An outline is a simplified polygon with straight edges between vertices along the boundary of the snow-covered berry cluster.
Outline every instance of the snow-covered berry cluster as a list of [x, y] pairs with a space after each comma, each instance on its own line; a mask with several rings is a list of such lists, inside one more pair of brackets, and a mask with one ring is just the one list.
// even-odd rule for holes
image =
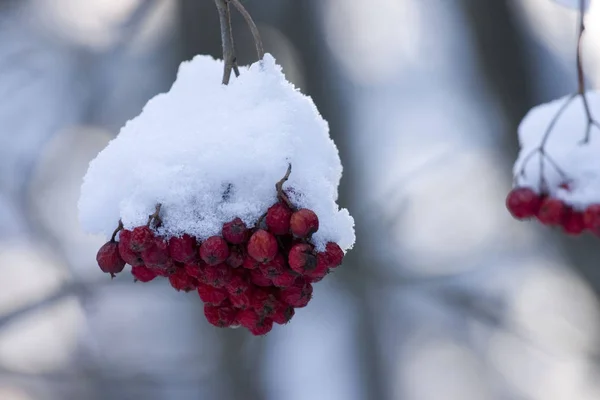
[[102, 271], [112, 275], [120, 273], [128, 263], [136, 281], [148, 282], [160, 277], [167, 278], [173, 288], [183, 292], [197, 292], [204, 303], [204, 312], [209, 322], [219, 327], [244, 326], [257, 336], [270, 331], [274, 323], [284, 324], [292, 318], [295, 309], [306, 306], [312, 297], [313, 285], [341, 263], [344, 255], [355, 243], [354, 221], [347, 210], [338, 208], [337, 199], [342, 167], [337, 148], [329, 135], [328, 126], [309, 97], [302, 94], [287, 80], [272, 56], [267, 54], [263, 60], [248, 67], [239, 67], [241, 75], [227, 85], [220, 84], [224, 63], [202, 55], [181, 64], [176, 80], [169, 92], [157, 96], [149, 101], [140, 115], [128, 122], [90, 164], [82, 186], [79, 204], [80, 218], [85, 231], [102, 234], [111, 239], [98, 251], [97, 260]]
[[[155, 232], [151, 227], [161, 225], [160, 206], [147, 224], [127, 230], [120, 225], [112, 239], [101, 247], [97, 255], [97, 261], [102, 271], [112, 276], [123, 271], [125, 264], [132, 265], [131, 272], [137, 282], [148, 282], [158, 277], [167, 277], [174, 290], [188, 292], [196, 289], [204, 305], [204, 314], [209, 322], [218, 327], [244, 326], [254, 335], [263, 335], [270, 331], [274, 323], [285, 324], [294, 316], [295, 308], [305, 307], [312, 297], [313, 284], [323, 279], [330, 271], [342, 263], [344, 252], [337, 243], [330, 242], [326, 244], [324, 251], [317, 251], [310, 238], [319, 228], [319, 217], [311, 210], [306, 208], [296, 209], [290, 202], [286, 194], [281, 191], [278, 201], [272, 205], [253, 228], [249, 228], [239, 217], [224, 224], [220, 235], [214, 235], [201, 242], [189, 234], [166, 238]], [[118, 231], [118, 242], [115, 238]]]
[[567, 235], [579, 235], [587, 231], [600, 237], [600, 145], [600, 124], [593, 118], [600, 109], [600, 93], [588, 91], [585, 95], [579, 94], [572, 95], [535, 107], [528, 113], [519, 126], [519, 137], [521, 151], [514, 167], [514, 184], [506, 199], [506, 206], [514, 218], [521, 220], [534, 218], [544, 225], [558, 227]]

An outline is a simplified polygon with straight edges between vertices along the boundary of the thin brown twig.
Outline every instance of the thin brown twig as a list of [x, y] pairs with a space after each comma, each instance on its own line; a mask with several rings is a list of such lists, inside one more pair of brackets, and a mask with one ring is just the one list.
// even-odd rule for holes
[[260, 33], [253, 19], [250, 14], [242, 4], [239, 0], [226, 0], [231, 2], [238, 11], [243, 16], [247, 23], [249, 27], [253, 37], [256, 48], [257, 54], [259, 61], [263, 59], [265, 53], [263, 44]]
[[223, 53], [224, 69], [222, 82], [224, 85], [228, 85], [230, 80], [232, 71], [239, 75], [239, 70], [237, 66], [232, 32], [231, 15], [229, 5], [229, 0], [214, 0], [219, 14], [221, 33], [221, 37]]
[[288, 166], [286, 173], [282, 179], [276, 183], [277, 196], [279, 200], [284, 202], [290, 209], [294, 210], [295, 208], [283, 190], [283, 184], [288, 180], [292, 170], [292, 167], [291, 162]]
[[118, 226], [114, 231], [111, 237], [110, 241], [113, 242], [115, 241], [117, 233], [123, 229], [124, 228], [121, 218], [118, 223]]

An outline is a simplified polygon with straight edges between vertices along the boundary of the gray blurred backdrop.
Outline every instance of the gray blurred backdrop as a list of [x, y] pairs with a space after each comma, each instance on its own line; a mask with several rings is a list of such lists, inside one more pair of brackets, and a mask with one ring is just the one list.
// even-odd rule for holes
[[[95, 265], [95, 253], [106, 238], [84, 235], [77, 223], [77, 203], [80, 183], [89, 161], [115, 136], [124, 122], [138, 114], [148, 98], [171, 87], [179, 63], [201, 52], [221, 56], [218, 17], [213, 0], [0, 0], [0, 400], [206, 399], [211, 400], [390, 400], [592, 400], [600, 398], [599, 347], [600, 240], [589, 237], [570, 239], [535, 224], [514, 222], [503, 207], [510, 186], [512, 162], [518, 151], [516, 126], [531, 106], [575, 91], [576, 13], [546, 0], [249, 0], [243, 2], [259, 24], [267, 51], [275, 55], [291, 81], [312, 97], [329, 123], [345, 167], [340, 201], [357, 219], [357, 244], [342, 267], [315, 288], [314, 300], [297, 314], [290, 324], [258, 339], [241, 330], [219, 330], [206, 323], [196, 294], [175, 293], [164, 280], [135, 285], [127, 272], [112, 281]], [[599, 79], [600, 9], [592, 2], [585, 45], [585, 64], [591, 87]], [[233, 25], [240, 64], [254, 62], [254, 47], [244, 20], [234, 12]]]

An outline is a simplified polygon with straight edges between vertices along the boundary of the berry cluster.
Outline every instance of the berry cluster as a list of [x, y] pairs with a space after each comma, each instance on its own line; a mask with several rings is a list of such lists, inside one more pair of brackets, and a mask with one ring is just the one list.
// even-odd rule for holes
[[[529, 219], [534, 217], [544, 225], [549, 226], [561, 226], [564, 232], [569, 235], [579, 235], [583, 233], [587, 230], [600, 237], [600, 204], [594, 204], [590, 205], [584, 210], [577, 210], [555, 197], [543, 194], [539, 194], [530, 188], [522, 187], [517, 187], [509, 192], [506, 201], [506, 206], [514, 218], [521, 220]], [[568, 189], [564, 185], [562, 189]]]
[[312, 210], [295, 208], [281, 189], [282, 182], [289, 176], [289, 169], [286, 177], [276, 185], [278, 192], [278, 201], [270, 207], [253, 228], [249, 228], [239, 217], [224, 224], [220, 235], [210, 237], [201, 242], [191, 235], [185, 234], [180, 237], [165, 238], [156, 233], [156, 227], [160, 226], [159, 206], [146, 225], [127, 230], [120, 224], [110, 241], [102, 246], [97, 255], [97, 261], [102, 271], [113, 276], [124, 269], [125, 263], [132, 266], [131, 272], [137, 282], [148, 282], [158, 277], [167, 277], [174, 290], [188, 292], [196, 289], [204, 305], [204, 314], [209, 322], [218, 327], [244, 326], [254, 335], [263, 335], [270, 331], [274, 323], [285, 324], [293, 317], [295, 308], [305, 307], [311, 299], [313, 290], [312, 284], [321, 280], [334, 268], [342, 263], [344, 252], [336, 243], [329, 242], [321, 253], [317, 251], [311, 241], [311, 235], [319, 229], [319, 219]]

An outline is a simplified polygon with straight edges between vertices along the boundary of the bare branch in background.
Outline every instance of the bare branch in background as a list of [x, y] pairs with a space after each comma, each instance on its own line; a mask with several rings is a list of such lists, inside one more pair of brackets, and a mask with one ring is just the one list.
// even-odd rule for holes
[[214, 0], [219, 13], [220, 24], [224, 66], [224, 71], [222, 83], [225, 85], [229, 84], [231, 73], [235, 70], [237, 76], [240, 74], [237, 68], [235, 50], [232, 31], [230, 8], [229, 7], [229, 0]]
[[259, 61], [263, 59], [265, 53], [263, 44], [260, 33], [255, 23], [250, 14], [240, 2], [239, 0], [229, 0], [236, 8], [242, 15], [246, 21], [251, 31], [254, 41], [256, 48], [258, 59]]

